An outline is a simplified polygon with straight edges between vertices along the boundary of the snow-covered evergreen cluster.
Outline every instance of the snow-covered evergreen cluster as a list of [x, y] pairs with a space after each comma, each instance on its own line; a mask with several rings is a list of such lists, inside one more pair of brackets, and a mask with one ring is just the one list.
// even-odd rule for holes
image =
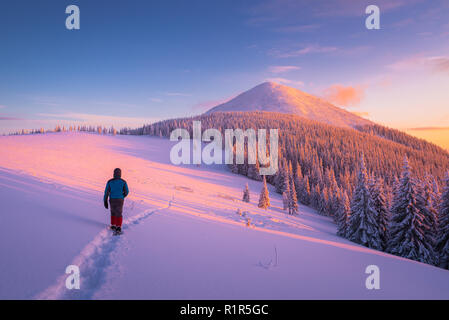
[[[362, 155], [360, 162], [357, 180], [350, 198], [346, 191], [339, 188], [331, 171], [327, 170], [324, 178], [332, 188], [328, 191], [319, 189], [319, 185], [315, 185], [316, 193], [311, 198], [312, 205], [319, 208], [320, 213], [331, 212], [337, 227], [337, 234], [350, 240], [370, 248], [383, 251], [403, 257], [449, 269], [449, 172], [446, 177], [442, 195], [436, 179], [429, 174], [422, 181], [412, 175], [412, 171], [406, 156], [403, 162], [403, 168], [400, 178], [396, 179], [393, 190], [388, 190], [382, 178], [368, 172]], [[290, 162], [281, 166], [275, 185], [277, 192], [282, 194], [283, 208], [290, 214], [296, 214], [298, 210], [298, 203], [309, 205], [310, 186], [307, 178], [301, 176], [301, 169], [298, 163], [294, 171]], [[265, 178], [259, 201], [259, 207], [264, 208], [269, 207], [269, 197]], [[246, 185], [243, 197], [244, 202], [249, 192]]]
[[298, 190], [295, 186], [298, 184], [299, 178], [297, 174], [300, 170], [293, 171], [291, 163], [289, 165], [283, 168], [279, 175], [277, 177], [278, 181], [276, 184], [276, 191], [282, 194], [283, 198], [283, 209], [288, 211], [288, 214], [292, 215], [298, 213], [298, 198], [297, 194]]
[[350, 204], [346, 194], [341, 197], [336, 217], [338, 229], [337, 234], [352, 241], [374, 249], [385, 251], [395, 255], [446, 268], [449, 266], [449, 173], [446, 177], [443, 195], [439, 194], [438, 185], [433, 177], [427, 175], [425, 180], [421, 181], [412, 175], [412, 171], [407, 158], [404, 159], [401, 177], [394, 185], [393, 196], [390, 205], [388, 196], [381, 179], [368, 174], [363, 157], [362, 157], [357, 181]]
[[350, 213], [347, 222], [344, 226], [345, 230], [345, 236], [352, 241], [374, 249], [381, 250], [383, 246], [380, 234], [381, 234], [380, 222], [381, 218], [381, 208], [376, 206], [376, 202], [375, 199], [382, 199], [381, 195], [371, 193], [376, 190], [376, 182], [368, 176], [363, 157], [362, 158], [358, 178], [350, 205]]
[[443, 189], [439, 203], [437, 206], [439, 208], [438, 215], [438, 221], [437, 244], [436, 248], [439, 255], [439, 265], [444, 268], [449, 269], [449, 171], [446, 176]]
[[[284, 210], [291, 214], [296, 213], [298, 203], [315, 208], [320, 214], [332, 217], [338, 226], [338, 234], [366, 246], [434, 264], [448, 267], [449, 238], [448, 195], [440, 195], [438, 186], [443, 183], [445, 172], [449, 166], [449, 153], [435, 145], [408, 135], [400, 131], [374, 124], [359, 126], [354, 129], [339, 128], [292, 115], [267, 112], [219, 112], [194, 117], [165, 120], [133, 130], [129, 133], [168, 137], [174, 128], [184, 128], [191, 132], [193, 120], [201, 121], [202, 129], [215, 128], [223, 133], [225, 129], [272, 128], [281, 128], [279, 138], [279, 171], [275, 174], [264, 178], [264, 184], [271, 184], [283, 198]], [[245, 164], [229, 164], [231, 171], [261, 182], [262, 178], [258, 173], [258, 163], [249, 165], [245, 159]], [[405, 153], [414, 167], [413, 176], [410, 167], [403, 168], [402, 160]], [[268, 191], [262, 191], [260, 207], [267, 207]], [[409, 170], [410, 181], [404, 178], [404, 171]], [[403, 208], [406, 201], [416, 208]], [[398, 248], [397, 241], [402, 241], [402, 248]], [[363, 153], [363, 165], [359, 164]], [[408, 226], [414, 230], [404, 231]]]

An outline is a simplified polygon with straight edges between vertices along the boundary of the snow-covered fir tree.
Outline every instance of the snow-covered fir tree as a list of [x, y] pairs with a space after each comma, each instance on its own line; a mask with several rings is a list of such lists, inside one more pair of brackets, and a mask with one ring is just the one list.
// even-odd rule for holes
[[436, 249], [437, 240], [438, 232], [438, 214], [437, 210], [438, 202], [435, 202], [436, 197], [434, 193], [433, 182], [433, 178], [430, 174], [426, 174], [425, 178], [421, 185], [421, 190], [420, 194], [424, 199], [425, 206], [423, 210], [425, 225], [430, 227], [429, 228], [426, 234], [427, 242], [431, 243], [434, 250]]
[[389, 218], [390, 216], [388, 203], [386, 194], [384, 188], [384, 181], [380, 178], [376, 179], [375, 177], [371, 177], [369, 183], [369, 189], [373, 207], [376, 212], [377, 217], [378, 221], [379, 233], [381, 241], [382, 246], [382, 250], [385, 250], [388, 244], [388, 238]]
[[282, 195], [283, 209], [284, 211], [288, 209], [288, 205], [289, 197], [287, 193], [287, 192], [284, 191]]
[[299, 197], [301, 186], [301, 185], [303, 182], [303, 178], [302, 171], [301, 167], [299, 163], [297, 163], [296, 168], [294, 175], [294, 181], [296, 189], [297, 197], [299, 201]]
[[329, 195], [330, 200], [329, 203], [329, 213], [333, 218], [335, 222], [337, 221], [338, 217], [338, 212], [340, 205], [340, 199], [342, 195], [342, 193], [337, 184], [333, 189], [332, 194]]
[[256, 161], [256, 164], [250, 164], [248, 165], [248, 169], [247, 176], [251, 179], [258, 181], [262, 181], [262, 177], [260, 174], [260, 167], [258, 161]]
[[275, 183], [276, 192], [280, 194], [281, 194], [286, 190], [288, 179], [288, 167], [285, 163], [280, 166], [276, 176]]
[[439, 230], [438, 235], [437, 250], [439, 254], [439, 266], [446, 269], [449, 269], [449, 170], [446, 175], [440, 201], [438, 218], [439, 216]]
[[337, 235], [341, 236], [342, 237], [346, 237], [348, 221], [350, 214], [350, 203], [349, 198], [346, 192], [344, 191], [343, 191], [339, 199], [339, 204], [338, 209], [336, 214], [337, 218], [336, 220], [337, 226]]
[[329, 189], [329, 192], [333, 192], [338, 186], [335, 176], [334, 170], [331, 168], [326, 168], [325, 173], [325, 180], [324, 178], [325, 183]]
[[285, 184], [285, 188], [282, 194], [283, 200], [283, 209], [286, 210], [290, 211], [290, 186], [289, 179], [286, 179]]
[[266, 178], [267, 177], [263, 176], [263, 186], [261, 191], [259, 200], [258, 207], [261, 208], [267, 209], [270, 205], [269, 193], [268, 190], [266, 182]]
[[290, 179], [289, 183], [290, 187], [288, 199], [289, 214], [293, 215], [298, 213], [298, 204], [296, 191], [294, 179], [293, 174], [294, 173], [290, 172]]
[[324, 215], [328, 215], [329, 213], [329, 192], [327, 187], [325, 186], [324, 186], [320, 194], [319, 203], [318, 208], [317, 208], [320, 213]]
[[347, 234], [347, 238], [352, 241], [374, 249], [381, 250], [382, 248], [382, 244], [380, 236], [377, 213], [375, 209], [370, 195], [368, 183], [368, 176], [363, 156], [362, 154], [357, 183], [353, 195], [350, 207], [351, 207], [351, 212], [348, 223]]
[[422, 211], [425, 206], [424, 198], [419, 195], [420, 190], [418, 182], [412, 176], [411, 169], [406, 156], [403, 165], [403, 170], [398, 184], [395, 189], [395, 193], [392, 205], [391, 214], [391, 220], [389, 230], [389, 236], [388, 251], [393, 254], [406, 258], [426, 263], [434, 264], [435, 262], [432, 245], [426, 238], [426, 233], [430, 227], [425, 224], [425, 218]]
[[313, 189], [311, 193], [311, 199], [310, 204], [312, 208], [319, 209], [321, 200], [321, 192], [320, 187], [317, 183]]
[[439, 185], [437, 181], [433, 175], [430, 175], [431, 178], [433, 202], [434, 206], [437, 210], [438, 212], [439, 204], [440, 204], [441, 196]]
[[238, 174], [239, 172], [239, 168], [237, 164], [233, 162], [234, 163], [228, 164], [228, 166], [229, 168], [232, 173]]
[[245, 202], [249, 203], [250, 201], [250, 193], [248, 185], [248, 183], [246, 183], [245, 188], [243, 192], [243, 196], [242, 201]]
[[308, 176], [306, 176], [302, 179], [302, 183], [300, 184], [298, 198], [301, 203], [305, 205], [309, 205], [310, 203], [311, 198], [311, 194], [309, 180]]

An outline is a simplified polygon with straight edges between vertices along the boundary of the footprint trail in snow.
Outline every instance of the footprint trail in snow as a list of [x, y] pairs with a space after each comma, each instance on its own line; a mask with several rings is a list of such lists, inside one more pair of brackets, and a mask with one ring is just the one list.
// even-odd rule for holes
[[[89, 243], [85, 246], [78, 256], [74, 258], [71, 264], [79, 267], [80, 273], [80, 290], [74, 289], [70, 290], [66, 288], [66, 281], [68, 274], [61, 275], [54, 284], [35, 296], [35, 299], [42, 300], [86, 299], [91, 299], [94, 295], [102, 286], [105, 282], [106, 276], [106, 269], [112, 265], [113, 261], [112, 257], [122, 236], [113, 236], [110, 230], [107, 229], [102, 231]], [[168, 205], [160, 208], [147, 210], [141, 213], [126, 219], [122, 229], [126, 231], [134, 225], [138, 225], [144, 220], [159, 211], [170, 207], [170, 202]]]

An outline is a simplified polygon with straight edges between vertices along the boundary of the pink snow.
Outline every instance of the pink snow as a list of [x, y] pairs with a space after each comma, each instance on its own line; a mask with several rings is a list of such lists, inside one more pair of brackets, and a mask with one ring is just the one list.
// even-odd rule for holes
[[[298, 216], [290, 217], [282, 210], [281, 197], [269, 186], [272, 207], [267, 210], [256, 208], [262, 184], [228, 172], [224, 166], [177, 166], [170, 163], [169, 152], [173, 143], [165, 139], [139, 136], [113, 136], [82, 133], [56, 133], [37, 135], [0, 137], [0, 176], [3, 230], [0, 234], [0, 252], [2, 259], [0, 298], [77, 299], [259, 299], [391, 299], [445, 299], [449, 298], [449, 271], [358, 246], [335, 235], [335, 227], [330, 218], [321, 216], [309, 208], [301, 206]], [[124, 235], [113, 238], [107, 228], [109, 215], [102, 202], [104, 187], [115, 167], [120, 167], [131, 192], [125, 203]], [[81, 290], [65, 289], [65, 268], [71, 264], [79, 265], [81, 272]], [[381, 290], [367, 290], [365, 268], [373, 264], [380, 267]], [[245, 183], [249, 183], [251, 202], [246, 204], [240, 200]], [[243, 215], [236, 214], [239, 208]]]

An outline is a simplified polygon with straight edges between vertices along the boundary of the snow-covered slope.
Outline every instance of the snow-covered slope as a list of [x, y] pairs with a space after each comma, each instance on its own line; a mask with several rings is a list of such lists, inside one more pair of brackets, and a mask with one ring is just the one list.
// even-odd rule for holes
[[[174, 166], [169, 162], [170, 141], [146, 136], [105, 136], [77, 133], [57, 133], [40, 135], [0, 137], [0, 195], [2, 227], [0, 234], [0, 298], [80, 299], [132, 299], [274, 299], [327, 298], [374, 299], [403, 298], [449, 298], [449, 271], [368, 249], [336, 236], [333, 222], [302, 205], [297, 217], [287, 216], [281, 209], [281, 198], [269, 187], [272, 206], [268, 211], [256, 208], [261, 183], [228, 172], [220, 166]], [[123, 236], [113, 237], [107, 229], [109, 215], [101, 203], [104, 186], [115, 167], [121, 167], [131, 192], [124, 209], [125, 223]], [[65, 268], [71, 264], [79, 265], [81, 273], [81, 290], [67, 290], [65, 286]], [[366, 290], [366, 266], [374, 264], [380, 267], [380, 290]], [[251, 191], [251, 203], [243, 203], [240, 199], [246, 181]], [[240, 208], [243, 215], [235, 213]]]
[[207, 111], [206, 113], [219, 112], [244, 111], [261, 111], [287, 113], [298, 115], [309, 119], [318, 121], [341, 127], [353, 127], [356, 125], [370, 124], [371, 122], [321, 99], [294, 88], [272, 82], [265, 82], [247, 91], [242, 93], [236, 97]]

